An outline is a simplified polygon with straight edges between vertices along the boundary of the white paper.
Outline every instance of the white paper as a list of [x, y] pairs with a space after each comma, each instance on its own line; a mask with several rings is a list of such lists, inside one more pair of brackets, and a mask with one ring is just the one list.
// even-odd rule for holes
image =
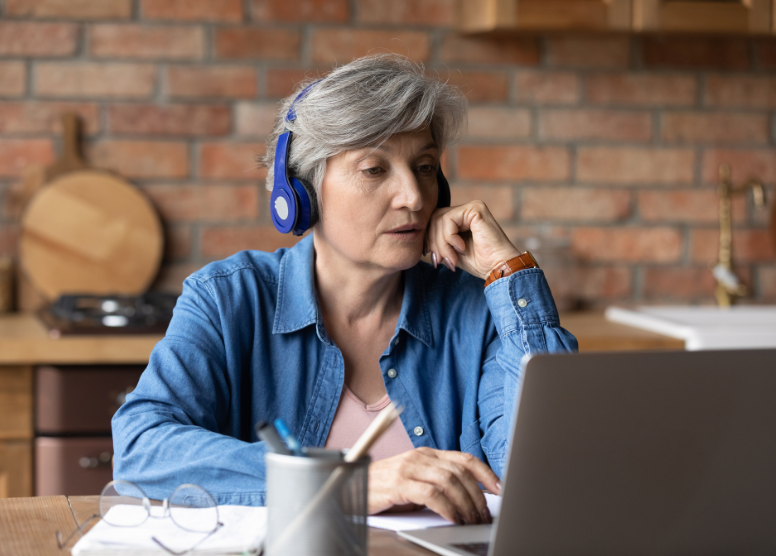
[[[400, 513], [390, 513], [373, 516], [369, 516], [367, 520], [367, 524], [372, 527], [397, 531], [416, 530], [434, 527], [455, 525], [428, 508], [420, 511]], [[497, 516], [500, 510], [501, 502], [501, 497], [493, 494], [485, 493], [485, 495], [490, 512], [493, 517]]]
[[[72, 556], [99, 554], [103, 556], [129, 556], [144, 554], [169, 554], [151, 539], [155, 537], [171, 549], [177, 551], [187, 550], [201, 541], [207, 534], [186, 531], [177, 526], [169, 516], [164, 518], [150, 517], [139, 526], [123, 527], [111, 525], [102, 520], [77, 542], [72, 551]], [[266, 507], [257, 507], [218, 505], [219, 521], [225, 525], [195, 547], [191, 555], [256, 553], [265, 537], [267, 516]], [[132, 519], [131, 514], [137, 511], [137, 506], [119, 505], [111, 508], [106, 516], [110, 521], [120, 523]], [[162, 507], [154, 506], [152, 510], [152, 516], [161, 516]], [[191, 512], [196, 520], [197, 509], [177, 510]]]

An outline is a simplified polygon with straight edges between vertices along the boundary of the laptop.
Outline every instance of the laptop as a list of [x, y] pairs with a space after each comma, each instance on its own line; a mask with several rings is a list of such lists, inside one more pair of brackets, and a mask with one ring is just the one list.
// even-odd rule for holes
[[587, 555], [604, 556], [754, 554], [776, 554], [776, 350], [742, 350], [734, 351], [597, 353], [534, 356], [527, 361], [504, 480], [501, 510], [493, 525], [452, 526], [400, 532], [402, 536], [437, 553], [449, 556], [556, 556]]

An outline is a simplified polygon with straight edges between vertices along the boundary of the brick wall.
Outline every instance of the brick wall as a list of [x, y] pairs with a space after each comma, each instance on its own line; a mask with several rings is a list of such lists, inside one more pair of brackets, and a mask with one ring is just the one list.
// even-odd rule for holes
[[[455, 201], [483, 198], [514, 238], [540, 234], [567, 239], [581, 268], [573, 291], [588, 306], [627, 301], [645, 302], [710, 301], [713, 283], [709, 270], [717, 252], [717, 205], [714, 187], [718, 164], [730, 161], [737, 182], [754, 173], [766, 183], [772, 200], [776, 178], [776, 39], [661, 37], [561, 34], [491, 38], [464, 37], [453, 32], [454, 0], [9, 0], [0, 0], [0, 194], [11, 188], [27, 165], [51, 163], [59, 147], [56, 115], [64, 109], [79, 112], [86, 124], [88, 157], [93, 164], [117, 170], [137, 183], [155, 203], [165, 221], [168, 245], [157, 288], [178, 289], [182, 278], [205, 263], [245, 248], [272, 250], [293, 240], [272, 230], [261, 171], [254, 168], [254, 156], [262, 151], [277, 99], [289, 93], [297, 81], [370, 52], [392, 50], [413, 57], [464, 89], [471, 103], [469, 134], [445, 159]], [[750, 199], [738, 199], [734, 207], [736, 267], [759, 301], [776, 301], [776, 254], [767, 232], [770, 210], [755, 213]], [[5, 209], [0, 221], [0, 252], [14, 252], [17, 229]]]

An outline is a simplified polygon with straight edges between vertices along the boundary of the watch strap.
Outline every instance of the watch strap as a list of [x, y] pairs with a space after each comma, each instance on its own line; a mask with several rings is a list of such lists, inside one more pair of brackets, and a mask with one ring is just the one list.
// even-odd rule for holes
[[499, 279], [510, 275], [521, 270], [532, 268], [540, 268], [533, 255], [527, 251], [526, 252], [500, 264], [493, 270], [489, 274], [485, 282], [486, 289], [490, 284]]

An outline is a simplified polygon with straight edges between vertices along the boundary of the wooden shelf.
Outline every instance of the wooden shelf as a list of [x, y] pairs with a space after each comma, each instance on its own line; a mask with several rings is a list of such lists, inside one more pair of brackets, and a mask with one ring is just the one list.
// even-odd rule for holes
[[465, 33], [481, 33], [505, 31], [556, 31], [560, 30], [597, 31], [738, 34], [772, 34], [776, 32], [776, 0], [459, 0], [458, 21], [458, 30]]

